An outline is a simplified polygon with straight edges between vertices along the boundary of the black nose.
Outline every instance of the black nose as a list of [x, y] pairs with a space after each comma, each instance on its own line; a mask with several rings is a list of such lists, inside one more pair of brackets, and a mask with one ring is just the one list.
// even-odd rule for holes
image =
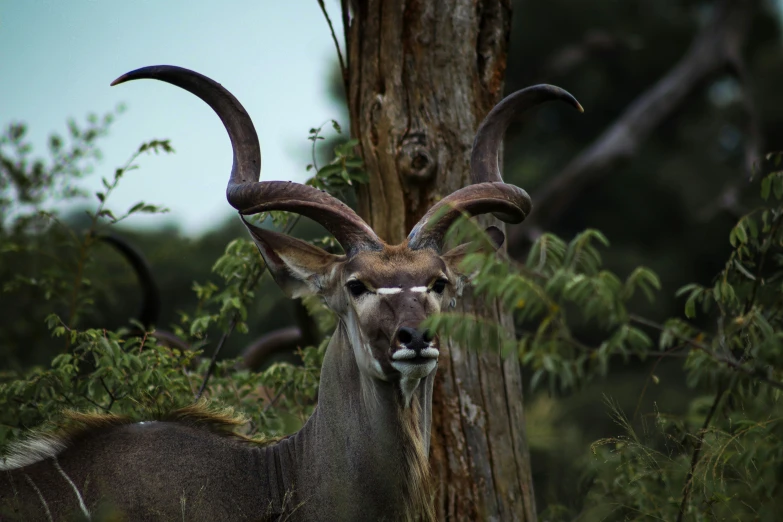
[[410, 327], [401, 327], [398, 331], [396, 336], [397, 344], [409, 349], [420, 351], [426, 348], [432, 340], [433, 336], [429, 330], [420, 331]]

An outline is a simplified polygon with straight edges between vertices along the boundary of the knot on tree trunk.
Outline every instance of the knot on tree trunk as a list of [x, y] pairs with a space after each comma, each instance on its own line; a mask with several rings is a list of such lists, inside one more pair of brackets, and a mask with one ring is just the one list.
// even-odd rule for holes
[[419, 132], [409, 134], [403, 139], [397, 154], [397, 163], [398, 171], [406, 182], [418, 184], [433, 180], [437, 169], [437, 162], [427, 145], [427, 140], [424, 133]]

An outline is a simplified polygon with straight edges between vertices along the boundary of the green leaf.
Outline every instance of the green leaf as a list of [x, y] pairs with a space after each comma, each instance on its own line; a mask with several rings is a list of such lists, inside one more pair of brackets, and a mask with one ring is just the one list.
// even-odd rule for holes
[[772, 175], [768, 175], [762, 179], [761, 184], [761, 196], [765, 201], [769, 197], [772, 184]]
[[685, 313], [686, 317], [690, 318], [694, 318], [696, 315], [696, 311], [695, 309], [697, 293], [692, 293], [690, 297], [686, 300], [685, 307]]

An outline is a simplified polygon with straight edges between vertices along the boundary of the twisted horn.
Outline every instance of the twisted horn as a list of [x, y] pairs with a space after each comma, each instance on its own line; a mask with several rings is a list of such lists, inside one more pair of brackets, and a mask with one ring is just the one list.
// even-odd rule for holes
[[549, 101], [562, 100], [583, 113], [581, 105], [572, 95], [560, 88], [549, 85], [537, 85], [520, 90], [506, 97], [493, 108], [480, 125], [474, 140], [471, 156], [471, 185], [458, 190], [432, 206], [408, 235], [408, 246], [412, 249], [430, 248], [440, 251], [444, 236], [450, 225], [462, 214], [474, 216], [491, 212], [499, 219], [507, 223], [519, 223], [525, 219], [532, 209], [532, 203], [529, 196], [523, 189], [503, 182], [499, 167], [499, 151], [505, 131], [516, 116], [536, 105]]
[[295, 212], [318, 222], [334, 236], [349, 256], [360, 250], [379, 248], [382, 242], [368, 225], [349, 207], [329, 194], [309, 186], [285, 181], [260, 181], [261, 154], [257, 135], [250, 117], [237, 99], [218, 83], [203, 75], [184, 68], [166, 65], [139, 68], [123, 75], [111, 82], [111, 86], [137, 79], [155, 79], [175, 85], [192, 93], [208, 104], [219, 116], [229, 135], [233, 151], [233, 164], [226, 192], [229, 203], [244, 215], [276, 210]]
[[159, 288], [153, 277], [150, 266], [140, 251], [133, 246], [125, 239], [113, 234], [107, 233], [97, 235], [97, 239], [114, 247], [131, 266], [139, 282], [142, 292], [142, 303], [136, 319], [146, 328], [151, 328], [157, 324], [160, 316], [161, 301]]
[[[156, 328], [160, 314], [161, 301], [159, 288], [152, 275], [151, 269], [141, 252], [120, 236], [106, 233], [95, 236], [98, 240], [111, 245], [127, 260], [133, 269], [141, 286], [142, 292], [142, 304], [136, 319], [147, 329], [155, 328], [153, 336], [161, 343], [167, 346], [187, 350], [191, 349], [188, 343], [171, 332]], [[133, 329], [130, 334], [137, 335], [145, 335], [144, 331]]]

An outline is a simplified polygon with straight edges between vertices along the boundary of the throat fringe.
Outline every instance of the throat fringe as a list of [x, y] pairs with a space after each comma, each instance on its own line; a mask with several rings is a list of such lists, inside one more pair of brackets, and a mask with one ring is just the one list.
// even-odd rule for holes
[[403, 488], [407, 505], [406, 521], [424, 521], [428, 522], [436, 520], [433, 504], [433, 490], [429, 463], [424, 450], [424, 442], [420, 427], [421, 407], [418, 396], [414, 394], [409, 407], [400, 409], [401, 425], [404, 444], [406, 477], [403, 482]]

